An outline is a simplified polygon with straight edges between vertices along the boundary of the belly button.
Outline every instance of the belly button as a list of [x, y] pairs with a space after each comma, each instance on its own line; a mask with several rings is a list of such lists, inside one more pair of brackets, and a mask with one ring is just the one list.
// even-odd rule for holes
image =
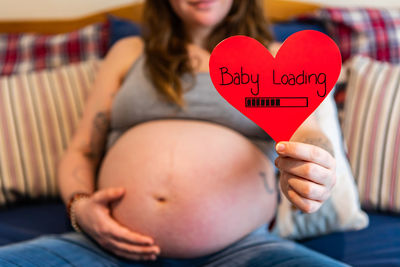
[[160, 203], [165, 203], [167, 201], [165, 197], [157, 196], [153, 197]]

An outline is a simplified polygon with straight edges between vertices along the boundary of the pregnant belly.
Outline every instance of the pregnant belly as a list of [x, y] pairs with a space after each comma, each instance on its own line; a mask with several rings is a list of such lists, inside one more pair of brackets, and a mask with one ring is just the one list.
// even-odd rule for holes
[[276, 192], [272, 165], [262, 152], [243, 136], [228, 128], [207, 122], [182, 120], [160, 120], [139, 124], [125, 133], [106, 154], [99, 173], [98, 188], [123, 187], [127, 190], [124, 198], [112, 207], [112, 214], [116, 220], [133, 231], [151, 236], [161, 248], [161, 255], [166, 257], [187, 258], [199, 257], [218, 251], [240, 239], [257, 227], [270, 221], [276, 209]]

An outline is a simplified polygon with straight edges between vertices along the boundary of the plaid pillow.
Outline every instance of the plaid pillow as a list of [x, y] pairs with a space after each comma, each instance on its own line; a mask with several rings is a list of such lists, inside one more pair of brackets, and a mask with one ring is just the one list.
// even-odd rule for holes
[[[395, 63], [400, 63], [400, 10], [396, 10], [367, 8], [324, 8], [320, 10], [314, 15], [307, 16], [308, 19], [317, 19], [324, 23], [328, 33], [337, 43], [341, 52], [343, 61], [345, 61], [356, 55], [364, 55], [380, 61]], [[335, 98], [341, 122], [343, 118], [343, 110], [346, 94], [346, 78], [338, 81], [335, 93]]]
[[400, 63], [400, 10], [379, 9], [367, 8], [324, 8], [317, 12], [317, 17], [325, 22], [329, 34], [335, 38], [342, 53], [342, 57], [344, 61], [355, 55], [365, 55], [377, 60], [394, 63]]
[[108, 23], [97, 23], [72, 32], [62, 34], [50, 35], [34, 34], [30, 33], [22, 34], [0, 34], [0, 75], [7, 75], [29, 71], [55, 67], [67, 64], [96, 58], [100, 58], [104, 56], [106, 52], [108, 43]]

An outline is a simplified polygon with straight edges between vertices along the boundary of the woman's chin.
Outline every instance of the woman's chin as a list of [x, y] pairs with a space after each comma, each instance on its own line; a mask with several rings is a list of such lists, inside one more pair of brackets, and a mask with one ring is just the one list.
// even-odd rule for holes
[[220, 22], [221, 20], [222, 19], [213, 15], [197, 14], [195, 14], [192, 18], [192, 23], [190, 24], [194, 25], [195, 28], [200, 28], [211, 29], [215, 28]]

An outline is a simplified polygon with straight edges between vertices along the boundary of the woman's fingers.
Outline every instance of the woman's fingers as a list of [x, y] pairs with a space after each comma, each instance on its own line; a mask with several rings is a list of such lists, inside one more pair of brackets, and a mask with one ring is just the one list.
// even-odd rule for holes
[[296, 207], [305, 212], [309, 213], [314, 212], [319, 209], [323, 202], [329, 198], [332, 189], [336, 182], [335, 167], [335, 159], [325, 150], [317, 146], [303, 143], [291, 142], [279, 142], [276, 148], [279, 156], [275, 162], [276, 166], [280, 169], [281, 173], [280, 180], [282, 190], [285, 195]]
[[150, 237], [137, 233], [131, 231], [114, 220], [110, 214], [109, 204], [114, 201], [120, 200], [126, 191], [122, 188], [110, 188], [108, 189], [100, 190], [87, 199], [83, 199], [77, 203], [76, 209], [78, 222], [84, 231], [96, 240], [98, 244], [116, 255], [133, 260], [155, 260], [160, 253], [160, 248], [154, 244], [154, 240]]
[[307, 213], [311, 213], [317, 211], [320, 207], [322, 204], [322, 202], [305, 198], [300, 195], [288, 184], [286, 180], [282, 179], [282, 173], [281, 175], [281, 180], [280, 182], [282, 191], [291, 203], [295, 205], [296, 207], [302, 211]]
[[140, 254], [130, 253], [122, 251], [118, 251], [117, 249], [117, 251], [113, 251], [116, 255], [126, 259], [140, 261], [148, 261], [152, 260], [153, 261], [157, 259], [157, 256], [153, 254]]
[[101, 221], [96, 230], [96, 239], [100, 245], [119, 256], [133, 260], [155, 260], [160, 253], [160, 248], [154, 244], [154, 240], [150, 237], [133, 232], [121, 225], [110, 216], [110, 212], [108, 206], [110, 203], [121, 199], [126, 191], [122, 188], [108, 188], [96, 192], [93, 196], [94, 203], [98, 203], [100, 209], [99, 210], [99, 221]]
[[105, 240], [103, 239], [99, 244], [104, 248], [121, 257], [132, 260], [153, 260], [157, 259], [157, 255], [160, 253], [150, 252], [141, 252], [141, 248], [135, 248], [126, 244], [113, 240]]
[[159, 247], [155, 246], [156, 245], [150, 246], [146, 246], [134, 245], [126, 243], [116, 240], [112, 238], [109, 238], [105, 240], [107, 241], [103, 241], [103, 246], [113, 251], [118, 251], [122, 252], [127, 253], [142, 255], [159, 255], [160, 251]]
[[308, 199], [302, 198], [296, 191], [289, 187], [289, 189], [287, 193], [288, 195], [288, 197], [291, 201], [297, 207], [304, 212], [308, 213], [312, 213], [318, 210], [322, 204], [321, 202], [316, 201]]
[[333, 182], [331, 178], [332, 174], [331, 175], [331, 170], [325, 168], [317, 164], [310, 162], [299, 160], [294, 159], [287, 157], [283, 157], [279, 156], [275, 161], [275, 165], [282, 171], [304, 178], [324, 186], [331, 187]]
[[153, 238], [136, 233], [135, 233], [117, 223], [109, 214], [109, 213], [106, 209], [100, 219], [102, 223], [96, 233], [96, 239], [100, 245], [115, 254], [128, 259], [135, 260], [149, 260], [156, 259], [156, 256], [160, 254], [160, 248], [154, 244]]
[[113, 217], [108, 216], [108, 217], [109, 218], [104, 221], [107, 235], [112, 237], [113, 239], [136, 245], [138, 245], [149, 246], [154, 244], [154, 240], [150, 237], [133, 232], [126, 228], [121, 225], [112, 218]]
[[122, 198], [125, 192], [125, 189], [123, 188], [109, 188], [101, 190], [100, 190], [96, 192], [93, 196], [93, 200], [99, 203], [104, 205], [108, 205], [110, 203], [118, 200]]
[[290, 176], [287, 178], [287, 182], [291, 189], [292, 189], [300, 196], [308, 199], [322, 202], [329, 198], [330, 194], [326, 189], [325, 187], [296, 176]]
[[[116, 239], [129, 243], [143, 245], [152, 245], [154, 242], [152, 238], [136, 233], [135, 233], [124, 227], [117, 222], [109, 215], [109, 212], [107, 208], [107, 212], [103, 214], [105, 216], [102, 218], [103, 226], [106, 230], [108, 234]], [[108, 204], [113, 201], [119, 200], [123, 196], [124, 192], [124, 188], [111, 188], [105, 189], [97, 192], [94, 196], [94, 200], [104, 204]]]
[[277, 144], [276, 149], [279, 155], [286, 157], [289, 157], [318, 164], [325, 168], [332, 169], [335, 167], [335, 161], [333, 157], [325, 150], [317, 146], [303, 143], [295, 142], [281, 142]]

